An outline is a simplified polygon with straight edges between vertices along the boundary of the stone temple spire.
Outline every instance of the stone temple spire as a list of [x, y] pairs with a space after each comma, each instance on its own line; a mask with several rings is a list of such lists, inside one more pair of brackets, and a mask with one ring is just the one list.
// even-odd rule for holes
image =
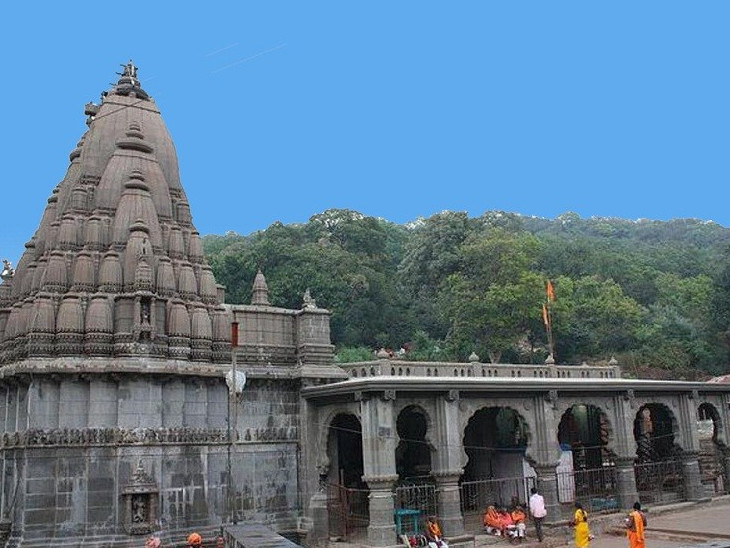
[[270, 305], [268, 293], [268, 286], [265, 278], [261, 270], [259, 269], [255, 277], [252, 289], [252, 294], [251, 305], [267, 306]]
[[0, 286], [0, 364], [36, 357], [75, 356], [144, 356], [187, 360], [228, 362], [230, 355], [230, 332], [219, 316], [226, 315], [213, 274], [203, 255], [201, 237], [193, 225], [188, 201], [180, 181], [175, 147], [153, 99], [141, 87], [136, 67], [131, 61], [123, 66], [118, 83], [102, 95], [101, 105], [86, 105], [89, 127], [72, 152], [66, 176], [51, 193], [36, 234], [30, 239], [12, 277], [6, 277]]

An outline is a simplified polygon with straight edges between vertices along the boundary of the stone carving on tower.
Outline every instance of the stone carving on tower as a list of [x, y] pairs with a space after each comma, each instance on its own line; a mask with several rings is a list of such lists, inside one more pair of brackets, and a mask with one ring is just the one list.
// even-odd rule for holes
[[69, 156], [70, 164], [65, 177], [51, 193], [38, 228], [15, 269], [6, 263], [0, 286], [0, 364], [36, 357], [73, 356], [113, 357], [140, 356], [224, 363], [230, 361], [230, 332], [214, 276], [203, 255], [201, 238], [193, 225], [188, 201], [180, 182], [176, 150], [155, 103], [142, 88], [132, 61], [124, 65], [118, 82], [104, 95], [101, 105], [85, 105], [89, 128]]

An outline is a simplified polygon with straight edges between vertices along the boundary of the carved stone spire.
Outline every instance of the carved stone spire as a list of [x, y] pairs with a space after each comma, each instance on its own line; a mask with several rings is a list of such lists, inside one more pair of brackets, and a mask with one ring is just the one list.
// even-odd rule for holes
[[[89, 127], [70, 155], [70, 163], [64, 179], [53, 189], [38, 228], [15, 269], [7, 263], [2, 270], [0, 289], [0, 364], [14, 362], [28, 356], [141, 356], [226, 362], [231, 358], [221, 331], [219, 308], [221, 301], [212, 271], [205, 259], [200, 235], [193, 225], [188, 200], [180, 182], [176, 150], [155, 103], [142, 88], [132, 61], [124, 65], [117, 83], [103, 95], [101, 105], [86, 105]], [[261, 302], [268, 304], [264, 282]]]
[[266, 280], [261, 270], [259, 269], [255, 277], [252, 290], [252, 294], [251, 305], [269, 306], [270, 305]]

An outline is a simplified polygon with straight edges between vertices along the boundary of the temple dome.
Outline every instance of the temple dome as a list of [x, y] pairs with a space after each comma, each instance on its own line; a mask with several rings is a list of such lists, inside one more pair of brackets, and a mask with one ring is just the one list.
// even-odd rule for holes
[[3, 280], [0, 291], [0, 363], [12, 362], [27, 356], [127, 356], [141, 353], [162, 358], [227, 361], [231, 348], [219, 345], [211, 352], [211, 341], [223, 342], [218, 309], [221, 301], [213, 273], [205, 260], [201, 237], [193, 225], [189, 203], [180, 182], [176, 150], [155, 101], [142, 87], [132, 62], [125, 65], [116, 85], [103, 94], [101, 104], [85, 104], [88, 126], [69, 156], [69, 166], [62, 180], [52, 190], [36, 232], [28, 243], [11, 279]]

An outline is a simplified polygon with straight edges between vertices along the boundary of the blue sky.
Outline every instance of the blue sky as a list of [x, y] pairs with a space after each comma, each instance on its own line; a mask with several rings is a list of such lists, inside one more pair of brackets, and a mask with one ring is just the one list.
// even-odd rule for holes
[[729, 3], [653, 1], [607, 2], [504, 1], [498, 2], [244, 2], [147, 3], [15, 2], [4, 5], [0, 24], [1, 98], [4, 122], [0, 137], [3, 183], [0, 255], [16, 262], [39, 221], [46, 199], [68, 168], [68, 155], [85, 129], [83, 107], [116, 81], [119, 64], [134, 59], [144, 88], [155, 97], [175, 141], [180, 161], [182, 182], [190, 198], [195, 224], [202, 234], [262, 230], [275, 221], [302, 222], [327, 208], [348, 208], [401, 223], [446, 209], [468, 211], [473, 217], [494, 209], [552, 218], [569, 210], [584, 216], [665, 219], [692, 216], [730, 226], [728, 179], [730, 174]]

